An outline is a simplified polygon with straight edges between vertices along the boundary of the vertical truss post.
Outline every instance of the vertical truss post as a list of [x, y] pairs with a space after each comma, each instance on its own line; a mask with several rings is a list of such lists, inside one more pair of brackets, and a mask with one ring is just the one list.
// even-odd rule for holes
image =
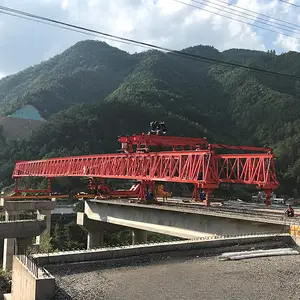
[[102, 178], [93, 177], [89, 179], [89, 184], [88, 189], [94, 192], [95, 194], [96, 197], [100, 191], [101, 196], [103, 194], [109, 196], [111, 191], [109, 187], [105, 185], [105, 182], [103, 178]]
[[272, 190], [270, 189], [266, 189], [264, 190], [266, 197], [265, 204], [268, 206], [272, 205], [271, 204], [271, 198]]
[[210, 197], [213, 191], [213, 189], [209, 188], [203, 188], [204, 194], [205, 192], [206, 199], [204, 201], [204, 205], [208, 207], [210, 206]]
[[145, 181], [141, 181], [140, 186], [138, 197], [138, 200], [145, 200], [146, 192], [146, 186]]
[[88, 188], [89, 190], [93, 190], [94, 189], [93, 186], [94, 185], [93, 180], [92, 178], [89, 178], [88, 183], [89, 181]]
[[48, 177], [47, 180], [48, 181], [47, 192], [48, 193], [50, 194], [51, 192], [51, 178]]
[[14, 191], [17, 195], [19, 192], [19, 179], [17, 176], [15, 179], [15, 186]]
[[97, 188], [102, 191], [102, 193], [106, 194], [110, 194], [111, 191], [109, 187], [105, 185], [105, 182], [103, 178], [101, 178], [97, 180], [98, 179], [94, 179], [98, 181], [97, 182]]
[[196, 201], [196, 202], [201, 201], [200, 196], [199, 189], [197, 184], [194, 184], [194, 191], [193, 189], [192, 199]]
[[157, 201], [156, 191], [155, 182], [153, 181], [149, 181], [149, 184], [152, 190], [153, 196], [153, 200], [156, 201]]
[[155, 182], [153, 181], [141, 181], [140, 186], [138, 197], [138, 200], [146, 200], [146, 194], [151, 188], [153, 195], [153, 200], [155, 201], [157, 200], [155, 188]]

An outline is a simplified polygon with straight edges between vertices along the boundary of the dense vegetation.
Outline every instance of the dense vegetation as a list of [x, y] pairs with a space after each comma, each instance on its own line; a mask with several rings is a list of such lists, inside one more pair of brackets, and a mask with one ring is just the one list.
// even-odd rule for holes
[[[277, 164], [281, 184], [281, 191], [291, 194], [293, 188], [300, 187], [300, 96], [300, 83], [295, 80], [281, 78], [250, 71], [210, 64], [156, 51], [151, 51], [132, 55], [101, 42], [85, 41], [77, 44], [51, 59], [0, 81], [0, 114], [5, 115], [26, 104], [34, 104], [48, 122], [36, 131], [29, 139], [20, 141], [4, 141], [0, 133], [0, 187], [8, 185], [15, 160], [104, 152], [115, 152], [118, 147], [116, 140], [118, 135], [147, 131], [149, 122], [156, 119], [164, 119], [169, 129], [169, 134], [192, 136], [205, 136], [212, 141], [236, 144], [249, 144], [273, 147], [278, 157]], [[195, 46], [184, 50], [191, 53], [241, 63], [247, 65], [300, 76], [300, 54], [292, 51], [278, 56], [272, 51], [265, 52], [236, 49], [221, 52], [210, 46]]]

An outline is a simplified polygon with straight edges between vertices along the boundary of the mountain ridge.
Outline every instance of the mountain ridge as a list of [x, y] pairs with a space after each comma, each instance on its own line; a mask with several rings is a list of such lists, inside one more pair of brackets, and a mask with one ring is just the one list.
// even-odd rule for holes
[[[23, 141], [5, 141], [0, 151], [0, 187], [9, 184], [8, 174], [12, 171], [14, 160], [94, 153], [115, 152], [118, 146], [116, 140], [118, 135], [146, 132], [150, 121], [158, 119], [165, 120], [170, 134], [182, 136], [206, 136], [212, 142], [273, 147], [278, 158], [278, 174], [282, 183], [281, 189], [287, 192], [294, 186], [300, 186], [300, 161], [297, 155], [300, 144], [300, 105], [299, 82], [288, 79], [262, 74], [252, 71], [187, 59], [168, 53], [164, 53], [154, 50], [136, 54], [130, 54], [101, 42], [91, 41], [82, 41], [46, 62], [0, 80], [0, 114], [5, 115], [27, 104], [33, 104], [48, 121]], [[265, 52], [242, 49], [231, 49], [220, 52], [213, 47], [197, 45], [182, 50], [190, 53], [244, 64], [300, 76], [300, 54], [294, 52], [277, 55], [272, 51]]]

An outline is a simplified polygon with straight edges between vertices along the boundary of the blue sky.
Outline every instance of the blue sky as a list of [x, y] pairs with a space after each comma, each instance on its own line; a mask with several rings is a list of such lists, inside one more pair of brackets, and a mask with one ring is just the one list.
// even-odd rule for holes
[[[257, 18], [259, 13], [296, 24], [296, 33], [300, 38], [300, 25], [299, 21], [300, 9], [276, 0], [232, 0], [230, 6], [225, 5], [224, 0], [198, 0], [199, 4], [191, 0], [179, 0], [186, 3], [182, 4], [172, 0], [48, 0], [0, 0], [0, 5], [7, 6], [45, 16], [133, 39], [175, 49], [180, 49], [190, 46], [201, 44], [211, 45], [220, 50], [232, 48], [242, 48], [263, 50], [274, 49], [279, 53], [291, 50], [299, 51], [299, 40], [280, 35], [280, 29], [269, 27], [279, 33], [270, 32], [263, 30], [216, 15], [218, 13], [236, 18], [232, 13], [238, 13], [235, 5], [256, 12], [252, 17]], [[60, 52], [80, 40], [95, 38], [49, 26], [0, 14], [0, 77], [17, 72], [25, 68], [38, 63]], [[126, 45], [118, 42], [106, 41], [110, 44], [132, 53], [145, 50], [139, 47]], [[252, 24], [267, 27], [267, 25], [258, 24], [257, 19]], [[230, 13], [226, 12], [222, 5], [231, 9]], [[300, 4], [300, 0], [293, 0], [295, 4]], [[195, 5], [199, 8], [190, 7], [186, 4]], [[210, 13], [202, 9], [212, 11]], [[250, 21], [242, 19], [246, 22]]]

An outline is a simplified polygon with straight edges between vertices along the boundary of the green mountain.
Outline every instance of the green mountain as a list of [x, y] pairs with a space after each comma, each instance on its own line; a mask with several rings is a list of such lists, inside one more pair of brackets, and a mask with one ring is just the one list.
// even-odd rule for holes
[[[186, 59], [174, 54], [150, 51], [132, 55], [101, 42], [86, 41], [78, 43], [54, 58], [16, 74], [0, 80], [0, 113], [3, 117], [28, 104], [35, 106], [47, 121], [28, 138], [23, 140], [5, 141], [0, 132], [0, 141], [3, 145], [0, 149], [0, 187], [10, 183], [10, 177], [15, 160], [20, 160], [80, 154], [115, 152], [119, 146], [117, 142], [117, 135], [146, 132], [150, 121], [163, 119], [168, 126], [169, 134], [187, 136], [204, 136], [215, 142], [237, 144], [248, 144], [273, 147], [278, 157], [277, 165], [282, 191], [291, 194], [293, 188], [300, 187], [300, 161], [299, 156], [300, 134], [300, 104], [299, 83], [295, 80], [272, 76], [251, 71]], [[210, 46], [195, 46], [183, 50], [189, 53], [300, 76], [300, 55], [294, 51], [279, 55], [275, 55], [274, 51], [264, 52], [239, 49], [232, 49], [222, 52]]]
[[78, 42], [75, 46], [71, 47], [62, 53], [45, 62], [27, 69], [14, 75], [6, 77], [0, 81], [0, 114], [4, 115], [9, 114], [20, 108], [21, 105], [30, 104], [38, 108], [43, 117], [48, 117], [62, 109], [66, 109], [78, 103], [97, 103], [117, 88], [124, 78], [129, 73], [134, 64], [135, 58], [131, 56], [127, 53], [116, 48], [111, 47], [105, 43], [93, 41]]

